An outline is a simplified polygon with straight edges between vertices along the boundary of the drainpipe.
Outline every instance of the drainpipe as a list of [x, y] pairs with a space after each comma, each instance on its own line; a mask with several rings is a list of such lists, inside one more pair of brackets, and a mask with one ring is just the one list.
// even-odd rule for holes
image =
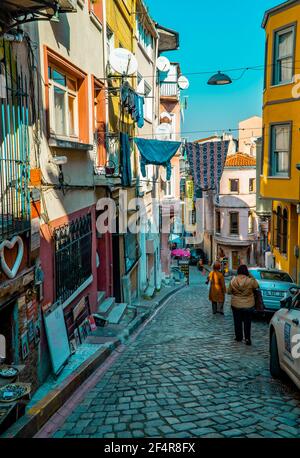
[[108, 63], [107, 42], [107, 25], [106, 4], [107, 4], [106, 0], [103, 0], [103, 32], [102, 36], [103, 40], [103, 68], [105, 91], [105, 138], [106, 150], [106, 154], [109, 152], [108, 147], [108, 139], [107, 135], [109, 131], [109, 106], [108, 91], [107, 68]]

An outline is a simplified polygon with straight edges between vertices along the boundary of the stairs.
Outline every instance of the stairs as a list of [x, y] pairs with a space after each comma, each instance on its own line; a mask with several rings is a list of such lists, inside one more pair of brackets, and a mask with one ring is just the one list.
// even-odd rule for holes
[[102, 327], [110, 324], [115, 325], [119, 324], [126, 312], [128, 304], [124, 303], [116, 303], [115, 298], [111, 297], [105, 299], [105, 294], [103, 298], [102, 292], [98, 292], [98, 308], [97, 312], [94, 316], [97, 325], [102, 326]]

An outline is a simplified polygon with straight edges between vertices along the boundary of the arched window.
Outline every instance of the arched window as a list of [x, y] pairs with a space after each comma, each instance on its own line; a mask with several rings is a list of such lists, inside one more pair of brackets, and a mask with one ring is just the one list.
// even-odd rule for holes
[[281, 249], [282, 253], [287, 253], [287, 246], [288, 228], [288, 213], [287, 209], [284, 209], [282, 219], [282, 225], [281, 244]]
[[276, 218], [276, 245], [279, 249], [281, 246], [281, 221], [282, 211], [280, 206], [277, 207]]

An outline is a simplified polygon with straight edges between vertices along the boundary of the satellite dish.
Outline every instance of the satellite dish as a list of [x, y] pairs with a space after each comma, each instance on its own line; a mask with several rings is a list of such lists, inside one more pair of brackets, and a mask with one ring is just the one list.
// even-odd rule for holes
[[169, 121], [170, 124], [172, 122], [172, 118], [170, 114], [171, 113], [166, 112], [162, 112], [160, 115], [160, 120], [162, 120], [162, 123], [167, 123], [167, 122], [163, 120], [166, 119]]
[[167, 141], [170, 140], [171, 133], [172, 128], [170, 124], [166, 123], [161, 123], [156, 129], [155, 134], [156, 132], [156, 139], [159, 140]]
[[157, 60], [157, 64], [156, 62], [157, 67], [160, 72], [169, 72], [169, 71], [171, 67], [170, 61], [164, 56], [160, 56]]
[[178, 85], [181, 90], [186, 90], [188, 89], [190, 85], [189, 80], [183, 75], [178, 78]]
[[122, 48], [115, 48], [111, 53], [109, 57], [110, 64], [114, 71], [123, 75], [129, 76], [137, 72], [138, 66], [137, 60], [135, 56], [131, 52], [126, 49]]

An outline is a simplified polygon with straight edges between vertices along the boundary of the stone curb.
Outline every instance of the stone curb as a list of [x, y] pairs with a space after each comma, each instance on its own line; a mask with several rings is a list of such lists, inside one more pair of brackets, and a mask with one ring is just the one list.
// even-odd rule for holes
[[0, 436], [0, 438], [32, 438], [43, 426], [51, 417], [74, 393], [79, 386], [107, 359], [118, 346], [126, 342], [131, 335], [150, 317], [157, 308], [161, 305], [171, 296], [175, 294], [186, 286], [185, 283], [170, 291], [153, 304], [150, 310], [142, 313], [138, 316], [129, 324], [128, 328], [124, 330], [115, 342], [99, 350], [89, 358], [82, 364], [55, 389], [51, 390], [46, 396], [35, 405], [22, 417]]

